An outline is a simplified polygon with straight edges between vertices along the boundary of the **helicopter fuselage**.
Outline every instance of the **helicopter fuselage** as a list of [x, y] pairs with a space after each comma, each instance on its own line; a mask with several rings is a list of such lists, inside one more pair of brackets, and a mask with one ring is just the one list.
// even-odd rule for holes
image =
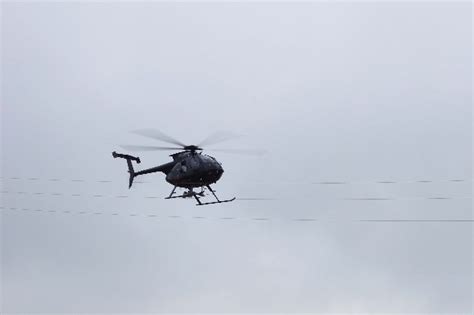
[[166, 175], [166, 181], [171, 184], [178, 187], [189, 188], [187, 189], [205, 186], [215, 183], [220, 179], [224, 171], [220, 163], [213, 157], [196, 152], [181, 152], [172, 155], [174, 162], [171, 169], [165, 173]]

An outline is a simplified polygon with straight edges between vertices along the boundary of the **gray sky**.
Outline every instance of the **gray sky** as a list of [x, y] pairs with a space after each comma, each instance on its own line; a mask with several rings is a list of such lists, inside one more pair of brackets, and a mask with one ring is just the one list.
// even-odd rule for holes
[[[472, 11], [470, 2], [458, 3], [328, 3], [62, 3], [2, 2], [2, 247], [2, 312], [82, 312], [388, 312], [471, 313], [473, 309], [473, 223], [423, 222], [360, 222], [366, 219], [472, 219]], [[278, 200], [242, 201], [209, 207], [195, 207], [191, 200], [162, 200], [172, 188], [159, 173], [147, 177], [128, 191], [126, 165], [110, 156], [119, 144], [156, 144], [128, 131], [144, 127], [160, 129], [187, 143], [195, 143], [217, 130], [229, 130], [246, 136], [215, 147], [263, 148], [270, 152], [262, 158], [213, 153], [226, 169], [216, 188], [221, 197], [264, 197]], [[166, 153], [143, 153], [141, 167], [153, 166], [169, 161]], [[387, 198], [391, 200], [350, 200], [361, 198]], [[326, 181], [339, 181], [340, 185], [319, 184]]]

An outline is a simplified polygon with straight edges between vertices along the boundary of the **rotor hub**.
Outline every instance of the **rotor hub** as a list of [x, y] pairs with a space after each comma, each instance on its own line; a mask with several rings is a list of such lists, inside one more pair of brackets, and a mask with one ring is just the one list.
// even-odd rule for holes
[[203, 150], [203, 149], [195, 145], [186, 145], [188, 146], [184, 146], [183, 149], [189, 151], [194, 152], [199, 150]]

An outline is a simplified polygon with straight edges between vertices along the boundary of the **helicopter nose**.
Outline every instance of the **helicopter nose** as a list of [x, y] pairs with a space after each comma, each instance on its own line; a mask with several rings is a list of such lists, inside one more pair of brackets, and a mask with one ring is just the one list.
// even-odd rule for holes
[[212, 171], [215, 175], [217, 178], [220, 178], [223, 173], [224, 172], [222, 167], [218, 166], [220, 167], [217, 167]]

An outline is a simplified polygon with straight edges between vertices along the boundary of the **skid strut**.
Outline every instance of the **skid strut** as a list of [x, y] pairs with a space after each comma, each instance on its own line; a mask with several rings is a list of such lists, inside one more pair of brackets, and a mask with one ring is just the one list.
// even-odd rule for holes
[[165, 199], [184, 198], [191, 198], [189, 197], [199, 196], [204, 197], [204, 190], [199, 191], [201, 192], [196, 192], [191, 189], [191, 190], [185, 192], [181, 195], [174, 196], [177, 186], [175, 186], [168, 197], [163, 198]]
[[177, 187], [178, 186], [174, 186], [174, 187], [169, 196], [164, 198], [167, 199], [176, 198], [180, 196], [177, 196], [173, 197], [173, 193], [174, 194]]
[[212, 193], [216, 200], [217, 201], [209, 202], [201, 202], [200, 198], [205, 197], [205, 190], [204, 185], [202, 188], [201, 186], [201, 191], [200, 192], [196, 192], [191, 189], [185, 192], [181, 195], [174, 195], [176, 190], [177, 186], [174, 187], [169, 196], [165, 197], [165, 199], [183, 198], [187, 198], [194, 197], [198, 203], [195, 205], [200, 206], [207, 205], [216, 204], [234, 201], [236, 199], [235, 197], [231, 199], [224, 200], [220, 200], [215, 193], [215, 189], [214, 191], [209, 185], [205, 187]]

